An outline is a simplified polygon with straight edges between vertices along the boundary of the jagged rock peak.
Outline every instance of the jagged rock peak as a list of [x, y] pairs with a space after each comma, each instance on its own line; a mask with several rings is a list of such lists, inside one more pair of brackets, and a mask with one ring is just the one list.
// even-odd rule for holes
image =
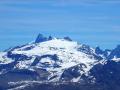
[[95, 49], [95, 53], [98, 54], [102, 54], [103, 53], [103, 49], [102, 51], [98, 45]]
[[117, 45], [117, 47], [111, 51], [110, 56], [109, 54], [109, 59], [111, 59], [115, 57], [120, 58], [120, 45]]
[[36, 37], [35, 43], [37, 43], [42, 42], [47, 40], [48, 39], [41, 34], [38, 34], [37, 39]]
[[[38, 43], [43, 42], [48, 40], [52, 40], [54, 38], [52, 36], [46, 37], [42, 35], [44, 34], [38, 34], [37, 39], [36, 37], [35, 43]], [[65, 37], [62, 39], [68, 40], [66, 41], [71, 41], [73, 40], [69, 37]]]
[[48, 40], [52, 40], [54, 38], [52, 36], [46, 37], [42, 35], [44, 34], [38, 34], [37, 39], [36, 37], [35, 43], [38, 43], [43, 42]]

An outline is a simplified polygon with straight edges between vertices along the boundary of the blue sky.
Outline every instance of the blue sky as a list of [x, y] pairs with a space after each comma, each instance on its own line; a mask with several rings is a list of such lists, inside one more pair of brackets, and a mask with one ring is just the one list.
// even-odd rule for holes
[[108, 48], [112, 49], [113, 48], [118, 44], [120, 44], [120, 0], [0, 0], [0, 50], [2, 50], [18, 45], [24, 44], [28, 42], [33, 41], [39, 33], [41, 33], [47, 36], [50, 35], [58, 37], [68, 36], [77, 41], [81, 43], [83, 43], [91, 45], [92, 47], [99, 46], [103, 48]]

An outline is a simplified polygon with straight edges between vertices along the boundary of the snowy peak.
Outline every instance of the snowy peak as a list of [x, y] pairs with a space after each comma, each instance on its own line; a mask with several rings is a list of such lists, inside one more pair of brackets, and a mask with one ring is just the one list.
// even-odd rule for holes
[[[4, 73], [8, 72], [8, 68], [4, 67], [6, 66], [13, 70], [15, 69], [19, 70], [24, 69], [37, 72], [40, 76], [41, 74], [41, 70], [46, 70], [43, 72], [47, 73], [47, 75], [44, 80], [54, 81], [65, 80], [69, 80], [73, 82], [81, 81], [80, 80], [83, 75], [84, 76], [89, 76], [89, 72], [96, 64], [100, 64], [104, 65], [105, 64], [108, 57], [110, 57], [111, 53], [113, 55], [117, 53], [118, 54], [119, 50], [119, 46], [115, 49], [114, 50], [109, 52], [110, 51], [106, 50], [104, 51], [99, 48], [100, 47], [92, 48], [88, 45], [82, 44], [77, 43], [79, 42], [72, 41], [69, 37], [65, 37], [62, 39], [58, 38], [54, 38], [50, 36], [48, 38], [43, 36], [42, 34], [39, 34], [35, 42], [27, 44], [22, 46], [18, 46], [9, 50], [2, 55], [1, 56], [0, 58], [2, 58], [1, 68], [2, 68], [1, 70], [4, 70]], [[69, 77], [69, 74], [72, 74], [70, 73], [75, 74], [73, 73], [77, 74], [77, 76], [75, 75]], [[114, 57], [114, 61], [116, 58], [118, 57]], [[2, 74], [3, 71], [1, 71]], [[115, 51], [116, 53], [114, 53]]]
[[113, 81], [117, 82], [115, 84], [120, 80], [120, 52], [120, 46], [118, 45], [115, 49], [111, 50], [105, 49], [107, 50], [103, 50], [99, 47], [93, 48], [88, 45], [84, 44], [79, 44], [78, 42], [72, 41], [69, 37], [65, 37], [61, 39], [59, 38], [54, 38], [50, 36], [49, 37], [45, 37], [41, 34], [39, 34], [35, 41], [35, 42], [20, 46], [15, 47], [8, 50], [6, 52], [0, 53], [0, 81], [4, 82], [4, 84], [0, 83], [0, 86], [4, 86], [9, 84], [11, 82], [15, 83], [18, 82], [18, 85], [22, 81], [28, 81], [32, 82], [35, 81], [43, 83], [45, 82], [50, 83], [59, 82], [65, 84], [68, 82], [72, 83], [74, 82], [78, 83], [82, 85], [92, 83], [101, 83], [99, 82], [106, 83], [110, 83]]
[[[37, 69], [39, 68], [43, 69], [50, 73], [47, 78], [48, 79], [50, 79], [50, 81], [57, 81], [61, 79], [63, 75], [64, 70], [65, 70], [72, 67], [74, 68], [74, 66], [76, 67], [78, 66], [78, 72], [81, 73], [80, 75], [86, 74], [87, 75], [89, 71], [92, 67], [92, 66], [97, 60], [94, 56], [94, 49], [89, 46], [84, 44], [80, 44], [74, 41], [73, 41], [68, 37], [62, 38], [64, 39], [57, 38], [53, 38], [51, 37], [47, 38], [40, 34], [39, 34], [37, 39], [35, 43], [28, 44], [20, 47], [15, 47], [17, 48], [12, 49], [6, 53], [6, 59], [10, 59], [14, 60], [10, 62], [10, 66], [11, 64], [15, 66], [11, 66], [18, 69], [26, 69], [31, 70], [31, 69], [36, 71], [36, 67]], [[82, 69], [82, 72], [79, 71], [79, 68]], [[56, 76], [56, 78], [52, 79], [51, 78]], [[78, 65], [79, 65], [83, 65], [79, 67]], [[14, 61], [14, 65], [13, 63]], [[85, 67], [82, 67], [83, 66]]]

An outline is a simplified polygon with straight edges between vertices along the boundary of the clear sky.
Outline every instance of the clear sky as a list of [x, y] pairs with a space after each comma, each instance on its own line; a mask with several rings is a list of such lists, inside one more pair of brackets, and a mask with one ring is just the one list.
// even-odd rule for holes
[[41, 33], [47, 36], [50, 35], [58, 37], [68, 36], [77, 41], [81, 43], [85, 43], [91, 45], [92, 47], [99, 46], [103, 48], [113, 48], [118, 44], [120, 44], [120, 0], [0, 0], [0, 50], [2, 50], [18, 45], [24, 44], [28, 42], [33, 41], [36, 37], [38, 33]]

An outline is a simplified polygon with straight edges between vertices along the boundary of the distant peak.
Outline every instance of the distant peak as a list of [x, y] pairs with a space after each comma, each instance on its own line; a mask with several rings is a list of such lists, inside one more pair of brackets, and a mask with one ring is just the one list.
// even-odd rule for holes
[[102, 54], [103, 52], [98, 45], [95, 49], [95, 53], [98, 54]]

